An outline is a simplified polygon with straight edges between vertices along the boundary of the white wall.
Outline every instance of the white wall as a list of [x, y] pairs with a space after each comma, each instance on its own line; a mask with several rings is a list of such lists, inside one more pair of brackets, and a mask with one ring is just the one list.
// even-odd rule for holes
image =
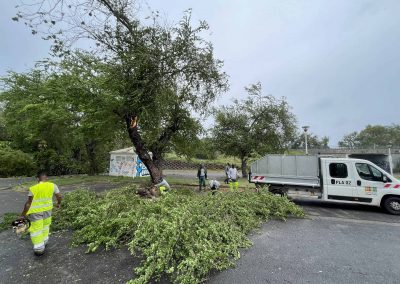
[[129, 177], [144, 176], [148, 176], [149, 173], [146, 167], [142, 164], [140, 160], [136, 154], [123, 153], [117, 154], [119, 153], [112, 153], [110, 156], [110, 166], [109, 175], [114, 176], [125, 176]]

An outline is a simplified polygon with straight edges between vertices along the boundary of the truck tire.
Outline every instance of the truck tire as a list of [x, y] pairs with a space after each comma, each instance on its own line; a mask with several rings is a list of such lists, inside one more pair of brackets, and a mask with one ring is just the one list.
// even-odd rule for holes
[[285, 192], [283, 188], [279, 187], [272, 186], [269, 188], [269, 192], [275, 195], [277, 195], [283, 197], [285, 196]]
[[386, 198], [383, 203], [383, 206], [386, 211], [391, 214], [396, 215], [400, 215], [400, 197], [396, 197], [393, 196]]

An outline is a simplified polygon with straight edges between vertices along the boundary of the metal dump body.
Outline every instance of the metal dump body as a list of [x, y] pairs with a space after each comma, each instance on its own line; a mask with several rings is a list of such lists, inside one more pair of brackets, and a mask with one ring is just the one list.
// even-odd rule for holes
[[251, 173], [250, 182], [272, 184], [291, 185], [316, 187], [320, 187], [319, 168], [319, 157], [316, 155], [268, 155], [251, 164]]

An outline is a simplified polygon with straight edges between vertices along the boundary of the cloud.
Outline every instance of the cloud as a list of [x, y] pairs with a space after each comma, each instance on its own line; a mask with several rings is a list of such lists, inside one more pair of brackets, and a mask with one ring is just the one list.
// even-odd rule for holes
[[[400, 1], [394, 0], [369, 1], [361, 0], [346, 1], [348, 0], [329, 1], [311, 0], [307, 1], [263, 0], [246, 1], [238, 0], [194, 1], [196, 0], [178, 1], [149, 0], [149, 5], [167, 15], [170, 21], [177, 22], [186, 8], [193, 8], [193, 22], [204, 19], [210, 24], [211, 30], [209, 37], [214, 44], [216, 56], [225, 61], [225, 69], [230, 76], [231, 91], [217, 102], [226, 105], [234, 98], [240, 98], [246, 96], [243, 87], [258, 81], [262, 82], [265, 93], [287, 98], [297, 116], [300, 125], [306, 124], [311, 126], [311, 131], [321, 136], [326, 135], [330, 137], [333, 147], [345, 133], [364, 128], [367, 124], [387, 124], [398, 123], [398, 107], [400, 103], [400, 81], [397, 76], [400, 72], [400, 18], [398, 14], [400, 7]], [[47, 56], [48, 44], [37, 37], [33, 37], [24, 25], [13, 23], [10, 19], [15, 13], [11, 0], [2, 4], [0, 23], [0, 74], [11, 68], [18, 71], [32, 67], [35, 61]]]

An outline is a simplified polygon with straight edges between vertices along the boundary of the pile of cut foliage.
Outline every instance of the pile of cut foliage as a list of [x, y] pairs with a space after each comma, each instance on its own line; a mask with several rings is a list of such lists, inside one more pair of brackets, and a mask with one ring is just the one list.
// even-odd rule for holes
[[201, 195], [185, 190], [175, 191], [155, 200], [139, 198], [133, 187], [114, 190], [100, 196], [86, 190], [80, 190], [65, 194], [62, 209], [54, 214], [54, 228], [62, 229], [69, 228], [74, 230], [73, 244], [87, 243], [89, 251], [94, 251], [101, 245], [107, 249], [127, 245], [133, 255], [139, 253], [143, 260], [135, 270], [137, 277], [128, 283], [146, 283], [164, 276], [176, 283], [197, 283], [203, 281], [212, 270], [221, 270], [233, 265], [240, 256], [239, 248], [250, 247], [251, 243], [246, 235], [253, 229], [259, 226], [261, 222], [271, 218], [285, 219], [288, 215], [303, 216], [303, 211], [287, 199], [266, 193], [257, 194], [252, 192], [232, 193], [222, 193], [215, 195]]

